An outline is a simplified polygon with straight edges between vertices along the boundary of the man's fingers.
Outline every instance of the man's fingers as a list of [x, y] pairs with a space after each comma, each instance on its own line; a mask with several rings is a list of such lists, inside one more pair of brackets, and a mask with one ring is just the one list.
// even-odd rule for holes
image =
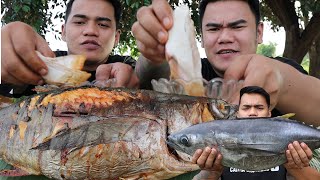
[[300, 157], [296, 149], [294, 149], [298, 146], [294, 145], [296, 146], [292, 145], [298, 143], [299, 145], [299, 143], [295, 141], [294, 143], [293, 141], [293, 144], [289, 144], [288, 146], [288, 150], [289, 149], [294, 162], [298, 167], [303, 167], [303, 165], [301, 161]]
[[102, 81], [110, 79], [111, 74], [112, 66], [111, 64], [105, 64], [98, 66], [96, 70], [96, 80], [98, 81]]
[[127, 87], [128, 81], [129, 83], [130, 78], [127, 73], [124, 73], [120, 71], [118, 71], [115, 76], [116, 80], [115, 88], [116, 87]]
[[133, 72], [131, 76], [130, 80], [127, 85], [128, 88], [139, 88], [139, 79], [135, 73]]
[[[137, 19], [140, 25], [155, 39], [160, 43], [163, 44], [165, 44], [168, 38], [168, 33], [166, 29], [164, 28], [159, 20], [155, 15], [151, 6], [147, 7], [143, 7], [138, 10], [137, 15]], [[145, 15], [148, 14], [148, 16]]]
[[205, 168], [206, 164], [207, 159], [211, 152], [211, 148], [210, 147], [206, 147], [203, 151], [200, 157], [198, 158], [197, 163], [201, 169], [207, 168], [206, 167]]
[[216, 149], [212, 148], [210, 154], [209, 154], [205, 163], [205, 169], [211, 169], [213, 167], [216, 157], [216, 156], [218, 153], [218, 151]]
[[[28, 67], [15, 52], [11, 44], [12, 43], [4, 43], [2, 48], [2, 52], [1, 59], [2, 57], [1, 63], [2, 67], [1, 68], [3, 72], [2, 73], [2, 80], [8, 83], [16, 84], [18, 85], [25, 84], [29, 84], [38, 85], [43, 83], [43, 81], [42, 77], [34, 72], [30, 69]], [[7, 37], [3, 37], [3, 39], [5, 38]]]
[[288, 162], [283, 165], [287, 168], [291, 168], [292, 170], [292, 168], [296, 169], [300, 169], [299, 168], [295, 163], [294, 161], [291, 153], [290, 150], [286, 150], [285, 152], [287, 160], [287, 161]]
[[[141, 26], [141, 24], [137, 22], [135, 22], [132, 27], [132, 32], [137, 41], [141, 42], [143, 45], [149, 48], [157, 48], [157, 47], [159, 43], [157, 39], [155, 38]], [[140, 51], [140, 48], [139, 49]]]
[[[222, 154], [219, 153], [216, 157], [215, 161], [213, 166], [216, 167], [223, 168], [222, 163]], [[220, 170], [219, 168], [218, 170]]]
[[19, 80], [9, 74], [6, 70], [2, 70], [1, 72], [1, 76], [2, 78], [0, 83], [8, 83], [16, 85], [23, 85], [26, 83], [24, 82]]
[[195, 165], [197, 162], [197, 161], [201, 155], [202, 153], [202, 149], [197, 149], [194, 154], [192, 158], [192, 161]]
[[37, 38], [36, 39], [36, 50], [40, 52], [43, 56], [50, 57], [55, 57], [55, 53], [51, 50], [47, 42], [38, 34], [36, 34]]
[[[28, 84], [39, 85], [43, 84], [44, 82], [41, 76], [40, 76], [32, 71], [26, 66], [21, 63], [20, 63], [16, 66], [11, 66], [7, 67], [7, 70], [11, 76], [20, 81], [24, 83], [24, 84]], [[26, 78], [27, 77], [29, 78]]]
[[158, 19], [160, 19], [161, 22], [164, 28], [165, 27], [167, 31], [168, 30], [172, 27], [173, 23], [173, 13], [171, 8], [167, 1], [163, 0], [153, 0], [152, 5], [154, 11]]
[[301, 167], [306, 166], [304, 167], [309, 166], [309, 161], [308, 156], [305, 151], [301, 146], [299, 142], [298, 141], [294, 141], [293, 144], [294, 148], [297, 153], [297, 155], [300, 157], [296, 159], [300, 159], [299, 160], [298, 162], [301, 164], [296, 164]]
[[227, 69], [224, 74], [224, 78], [226, 81], [233, 80], [240, 80], [244, 78], [245, 77], [245, 73], [248, 65], [252, 58], [252, 56], [239, 56]]
[[313, 157], [313, 153], [311, 149], [303, 142], [301, 143], [300, 144], [302, 148], [306, 154], [309, 160], [311, 160]]
[[25, 28], [19, 28], [16, 30], [11, 32], [11, 37], [19, 37], [23, 35], [25, 37], [29, 37], [28, 39], [24, 39], [12, 38], [11, 40], [15, 51], [18, 55], [23, 61], [25, 65], [26, 65], [32, 70], [36, 73], [40, 74], [41, 75], [45, 75], [47, 72], [47, 68], [45, 64], [37, 55], [35, 51], [36, 50], [36, 46], [37, 38], [39, 38], [36, 34], [36, 32], [28, 26], [25, 26]]

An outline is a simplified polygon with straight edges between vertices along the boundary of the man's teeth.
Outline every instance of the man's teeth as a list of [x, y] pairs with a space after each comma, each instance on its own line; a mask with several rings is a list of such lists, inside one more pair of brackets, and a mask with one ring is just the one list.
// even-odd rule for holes
[[219, 54], [223, 54], [232, 53], [236, 53], [236, 51], [228, 50], [224, 51], [219, 52]]

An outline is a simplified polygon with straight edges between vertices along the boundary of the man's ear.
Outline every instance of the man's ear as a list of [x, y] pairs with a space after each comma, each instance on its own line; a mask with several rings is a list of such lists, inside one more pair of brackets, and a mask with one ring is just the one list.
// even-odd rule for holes
[[119, 29], [117, 31], [116, 29], [115, 39], [114, 46], [115, 48], [118, 44], [120, 40], [120, 38], [121, 30]]
[[271, 111], [269, 110], [268, 118], [269, 117], [273, 116], [272, 115]]
[[201, 48], [204, 48], [203, 37], [201, 35]]
[[66, 35], [65, 28], [65, 24], [62, 24], [61, 28], [61, 32], [62, 40], [65, 41], [66, 41]]
[[260, 44], [263, 42], [263, 34], [264, 24], [261, 22], [260, 21], [257, 27], [257, 43]]

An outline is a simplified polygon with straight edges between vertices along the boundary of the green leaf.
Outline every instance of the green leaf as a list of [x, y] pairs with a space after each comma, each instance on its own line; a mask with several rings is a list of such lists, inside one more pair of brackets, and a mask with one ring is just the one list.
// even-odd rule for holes
[[18, 6], [14, 6], [13, 8], [14, 12], [18, 13], [20, 11], [21, 7], [17, 5]]
[[30, 11], [30, 7], [27, 5], [23, 5], [22, 10], [25, 12], [29, 12]]

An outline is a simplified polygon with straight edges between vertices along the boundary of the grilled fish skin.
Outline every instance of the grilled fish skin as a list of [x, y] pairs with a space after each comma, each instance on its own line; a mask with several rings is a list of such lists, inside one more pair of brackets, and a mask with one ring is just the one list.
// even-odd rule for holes
[[46, 92], [35, 95], [22, 101], [0, 110], [0, 157], [8, 163], [28, 173], [37, 175], [42, 174], [50, 178], [59, 179], [89, 179], [146, 178], [166, 179], [184, 173], [198, 169], [197, 165], [181, 160], [169, 150], [166, 143], [167, 135], [192, 125], [210, 120], [216, 117], [224, 116], [224, 118], [234, 115], [237, 108], [219, 100], [202, 97], [197, 97], [159, 93], [154, 91], [87, 87], [80, 87]]
[[297, 140], [297, 141], [304, 142], [313, 150], [320, 147], [320, 130], [293, 120], [290, 120], [279, 117], [274, 118], [243, 119], [235, 120], [219, 120], [195, 125], [172, 134], [168, 138], [168, 144], [177, 151], [181, 151], [191, 156], [192, 156], [197, 149], [202, 149], [207, 146], [211, 147], [216, 146], [223, 156], [222, 164], [229, 167], [233, 167], [241, 169], [255, 171], [267, 169], [280, 165], [286, 162], [285, 150], [287, 149], [287, 145]]

